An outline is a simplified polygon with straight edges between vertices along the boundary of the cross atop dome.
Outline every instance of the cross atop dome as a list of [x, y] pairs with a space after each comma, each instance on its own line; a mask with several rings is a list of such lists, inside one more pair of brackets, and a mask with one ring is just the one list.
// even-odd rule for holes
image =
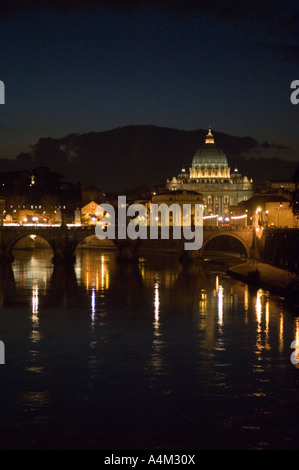
[[206, 136], [205, 143], [208, 144], [214, 144], [214, 137], [211, 131], [211, 127], [209, 125], [209, 130], [207, 135]]

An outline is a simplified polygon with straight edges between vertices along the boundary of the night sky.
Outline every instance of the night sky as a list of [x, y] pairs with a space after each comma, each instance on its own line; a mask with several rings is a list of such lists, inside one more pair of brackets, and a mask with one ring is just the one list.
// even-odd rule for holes
[[206, 129], [210, 125], [217, 131], [239, 136], [250, 136], [261, 142], [277, 143], [291, 148], [282, 150], [281, 157], [289, 159], [298, 159], [299, 106], [290, 103], [291, 81], [299, 79], [299, 14], [298, 1], [192, 1], [188, 2], [164, 1], [81, 1], [63, 2], [51, 1], [1, 2], [0, 10], [0, 79], [4, 81], [6, 89], [6, 104], [0, 106], [1, 120], [0, 158], [12, 158], [22, 151], [26, 151], [41, 137], [59, 137], [75, 132], [101, 131], [133, 124], [151, 124], [185, 130]]

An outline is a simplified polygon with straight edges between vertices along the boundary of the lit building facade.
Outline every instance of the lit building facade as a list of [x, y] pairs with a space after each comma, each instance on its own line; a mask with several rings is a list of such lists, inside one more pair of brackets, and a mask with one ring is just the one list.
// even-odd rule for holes
[[282, 201], [278, 202], [265, 202], [265, 208], [264, 213], [262, 213], [263, 220], [265, 225], [272, 227], [294, 228], [298, 228], [299, 224], [298, 219], [294, 215], [288, 201]]
[[167, 181], [166, 186], [168, 190], [173, 191], [182, 190], [195, 191], [203, 195], [204, 215], [210, 217], [214, 215], [216, 217], [228, 218], [230, 214], [230, 206], [237, 206], [240, 202], [245, 201], [253, 196], [253, 181], [242, 175], [236, 169], [231, 173], [227, 158], [224, 152], [215, 145], [214, 137], [210, 128], [204, 144], [194, 155], [189, 173], [183, 168], [179, 175]]
[[299, 221], [292, 211], [288, 197], [277, 194], [268, 194], [262, 193], [260, 194], [256, 194], [250, 199], [239, 205], [239, 206], [243, 212], [247, 213], [248, 217], [248, 225], [252, 225], [254, 227], [263, 227], [286, 228], [299, 228]]
[[[184, 205], [190, 205], [190, 218], [191, 216], [190, 225], [199, 224], [199, 220], [196, 220], [195, 205], [200, 205], [202, 211], [203, 196], [197, 192], [193, 191], [181, 190], [177, 190], [173, 191], [168, 191], [161, 193], [152, 196], [151, 204], [155, 204], [159, 206], [164, 204], [170, 208], [174, 203], [181, 209], [176, 216], [170, 211], [169, 214], [169, 226], [178, 225], [183, 225], [184, 209]], [[148, 204], [148, 224], [150, 221], [150, 204]], [[161, 225], [161, 214], [159, 214], [159, 218], [158, 225]], [[173, 217], [176, 217], [174, 221]]]
[[81, 208], [81, 218], [83, 223], [87, 224], [91, 224], [95, 225], [99, 219], [101, 219], [104, 215], [104, 211], [101, 206], [94, 201], [92, 201], [88, 203], [88, 204]]
[[295, 181], [291, 180], [268, 180], [266, 184], [266, 190], [269, 192], [283, 194], [288, 195], [295, 191], [296, 187]]

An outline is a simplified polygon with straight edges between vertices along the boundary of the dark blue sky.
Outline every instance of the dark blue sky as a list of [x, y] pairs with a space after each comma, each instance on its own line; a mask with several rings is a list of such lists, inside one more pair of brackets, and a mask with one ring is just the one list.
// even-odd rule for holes
[[[128, 10], [114, 6], [117, 2], [71, 2], [70, 11], [62, 13], [59, 8], [38, 7], [41, 3], [55, 6], [55, 2], [32, 2], [35, 6], [31, 9], [22, 8], [17, 1], [7, 2], [5, 11], [0, 5], [0, 77], [6, 85], [6, 104], [0, 107], [1, 124], [0, 157], [14, 157], [21, 151], [25, 151], [41, 137], [60, 137], [73, 132], [100, 131], [131, 124], [148, 124], [190, 130], [212, 126], [215, 130], [238, 136], [252, 136], [261, 142], [278, 143], [292, 148], [280, 152], [279, 156], [298, 159], [299, 105], [295, 106], [290, 103], [290, 83], [299, 78], [299, 18], [297, 1], [246, 2], [229, 0], [218, 6], [219, 2], [190, 2], [185, 8], [175, 8], [183, 2], [159, 2], [171, 6], [167, 8], [151, 6], [154, 2], [136, 2], [143, 4]], [[103, 3], [112, 8], [103, 8], [96, 5]], [[129, 2], [119, 2], [125, 7]], [[90, 3], [95, 5], [86, 9]]]

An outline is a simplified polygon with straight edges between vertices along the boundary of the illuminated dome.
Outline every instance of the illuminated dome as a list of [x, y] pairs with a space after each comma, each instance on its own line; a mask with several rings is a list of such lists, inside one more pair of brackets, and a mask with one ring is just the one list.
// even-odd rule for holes
[[192, 161], [192, 167], [203, 166], [209, 166], [215, 167], [213, 166], [224, 167], [222, 166], [228, 167], [228, 162], [225, 153], [215, 145], [214, 140], [213, 134], [211, 132], [210, 128], [205, 140], [205, 143], [195, 154]]

